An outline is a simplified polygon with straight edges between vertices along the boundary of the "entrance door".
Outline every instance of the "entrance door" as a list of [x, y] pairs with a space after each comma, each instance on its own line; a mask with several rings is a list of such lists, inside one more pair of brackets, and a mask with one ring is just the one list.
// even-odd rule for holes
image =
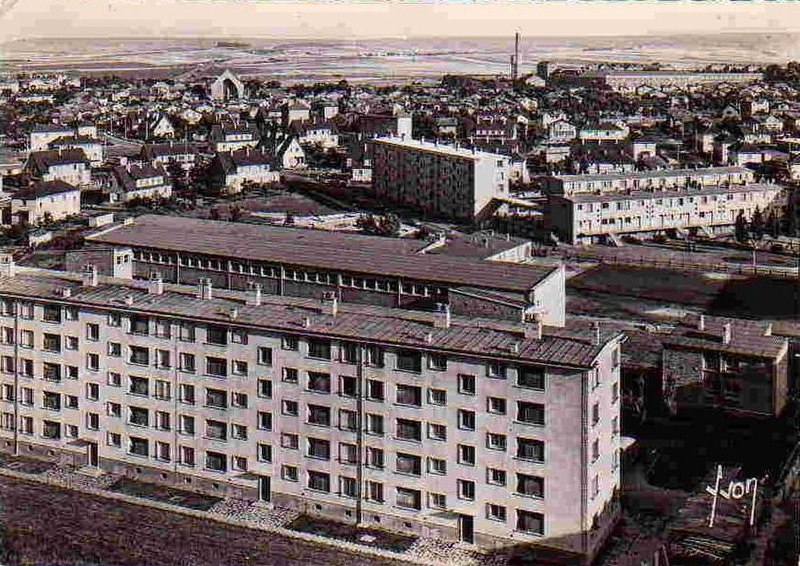
[[473, 523], [474, 521], [472, 516], [461, 514], [458, 518], [458, 522], [459, 538], [462, 542], [473, 543], [474, 539]]
[[258, 495], [259, 501], [268, 502], [271, 500], [271, 478], [268, 476], [260, 476], [258, 480]]
[[98, 450], [98, 444], [93, 442], [88, 444], [88, 465], [92, 467], [96, 467], [99, 465]]

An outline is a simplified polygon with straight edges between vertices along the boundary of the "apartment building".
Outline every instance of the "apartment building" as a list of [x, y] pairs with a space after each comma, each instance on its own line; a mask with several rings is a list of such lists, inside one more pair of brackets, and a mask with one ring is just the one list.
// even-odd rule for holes
[[450, 316], [446, 309], [428, 314], [322, 300], [261, 295], [256, 286], [246, 293], [217, 291], [207, 279], [195, 287], [165, 285], [157, 276], [146, 282], [98, 277], [92, 268], [82, 275], [18, 268], [5, 256], [0, 266], [0, 449], [69, 462], [208, 493], [255, 499], [341, 520], [422, 534], [450, 537], [485, 545], [531, 543], [583, 554], [587, 564], [605, 540], [618, 514], [619, 466], [619, 375], [621, 334], [568, 335], [532, 323], [525, 325]]
[[195, 284], [202, 278], [210, 278], [217, 287], [244, 290], [250, 282], [260, 283], [266, 293], [319, 298], [332, 291], [341, 301], [426, 310], [431, 310], [438, 302], [450, 305], [454, 313], [520, 321], [538, 314], [546, 325], [563, 326], [565, 316], [564, 267], [510, 263], [487, 260], [495, 254], [486, 248], [484, 257], [453, 257], [446, 254], [420, 254], [427, 245], [423, 242], [309, 229], [256, 225], [154, 215], [147, 215], [102, 230], [85, 238], [88, 244], [132, 251], [134, 276], [146, 279], [153, 270], [159, 270], [167, 282]]
[[491, 213], [491, 204], [496, 197], [508, 196], [509, 174], [509, 157], [440, 144], [401, 138], [379, 138], [371, 141], [373, 189], [378, 197], [387, 199], [398, 204], [410, 206], [429, 214], [461, 220], [473, 221]]
[[712, 187], [697, 189], [669, 189], [600, 194], [574, 194], [570, 196], [550, 196], [551, 228], [565, 241], [572, 243], [599, 243], [611, 237], [627, 234], [655, 234], [673, 230], [679, 231], [697, 229], [707, 234], [732, 228], [740, 211], [748, 221], [757, 207], [764, 212], [774, 207], [783, 206], [785, 199], [783, 187], [773, 184], [750, 184], [725, 187]]
[[670, 70], [660, 71], [616, 71], [588, 71], [574, 77], [569, 78], [569, 82], [588, 85], [605, 85], [616, 91], [625, 92], [634, 92], [643, 87], [649, 87], [659, 89], [682, 89], [704, 85], [709, 85], [727, 83], [733, 84], [750, 83], [760, 81], [763, 77], [762, 73], [726, 72], [703, 72]]
[[789, 339], [773, 335], [771, 324], [737, 319], [726, 319], [701, 315], [697, 319], [681, 323], [664, 343], [663, 358], [663, 382], [668, 404], [675, 410], [718, 408], [743, 414], [778, 417], [786, 406], [788, 390]]
[[740, 185], [754, 182], [754, 172], [744, 167], [732, 166], [730, 167], [716, 167], [693, 169], [676, 169], [599, 174], [558, 175], [543, 178], [543, 188], [548, 194], [569, 196], [575, 194], [590, 193], [601, 194], [630, 191], [666, 189], [693, 186], [704, 186]]

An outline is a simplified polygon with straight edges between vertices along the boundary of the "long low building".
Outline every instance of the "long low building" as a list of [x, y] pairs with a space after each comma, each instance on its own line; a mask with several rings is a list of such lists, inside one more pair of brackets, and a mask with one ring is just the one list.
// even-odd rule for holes
[[775, 184], [750, 184], [715, 188], [637, 191], [596, 195], [592, 194], [575, 194], [571, 196], [550, 196], [550, 219], [552, 228], [562, 240], [573, 244], [584, 243], [599, 243], [610, 236], [630, 234], [662, 233], [671, 230], [700, 229], [709, 232], [732, 227], [741, 211], [747, 221], [751, 218], [756, 208], [766, 211], [773, 207], [782, 205], [784, 197], [783, 187]]
[[682, 88], [727, 83], [736, 84], [757, 82], [763, 80], [763, 74], [756, 72], [706, 72], [673, 70], [651, 71], [630, 71], [604, 70], [602, 71], [587, 71], [575, 76], [564, 77], [563, 80], [585, 85], [607, 86], [614, 90], [622, 92], [632, 92], [641, 87], [649, 87], [658, 89], [671, 88]]
[[[465, 257], [419, 254], [420, 242], [319, 230], [212, 221], [153, 215], [146, 215], [87, 237], [87, 242], [107, 247], [132, 249], [134, 275], [143, 278], [158, 270], [167, 282], [196, 284], [200, 278], [210, 278], [217, 287], [245, 290], [251, 282], [260, 283], [266, 293], [319, 298], [332, 291], [340, 300], [407, 308], [431, 309], [438, 303], [449, 304], [454, 313], [517, 319], [537, 315], [547, 324], [562, 326], [565, 314], [564, 267], [525, 265]], [[72, 253], [67, 265], [78, 269], [86, 262], [94, 263], [105, 273], [112, 274], [115, 266], [110, 256], [105, 260], [90, 249], [85, 252]]]
[[7, 452], [64, 460], [98, 473], [109, 471], [207, 493], [257, 500], [356, 523], [489, 545], [538, 544], [582, 554], [587, 565], [613, 527], [618, 511], [619, 469], [620, 333], [599, 331], [566, 336], [564, 329], [452, 316], [446, 311], [428, 313], [300, 298], [216, 290], [206, 279], [196, 287], [100, 277], [93, 268], [82, 274], [16, 268], [7, 255], [0, 261], [0, 448]]

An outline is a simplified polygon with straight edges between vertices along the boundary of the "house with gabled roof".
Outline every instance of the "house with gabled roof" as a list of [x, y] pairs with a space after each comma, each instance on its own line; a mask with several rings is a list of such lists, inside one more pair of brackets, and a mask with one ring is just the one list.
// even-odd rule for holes
[[110, 188], [108, 199], [110, 203], [126, 203], [136, 199], [149, 200], [160, 198], [170, 198], [172, 194], [172, 186], [166, 171], [162, 166], [149, 164], [137, 165], [128, 163], [113, 168], [110, 180]]
[[241, 192], [245, 183], [261, 184], [278, 182], [280, 178], [279, 173], [273, 169], [273, 157], [268, 153], [257, 149], [253, 149], [249, 147], [230, 152], [221, 152], [216, 155], [211, 166], [211, 176], [212, 188], [224, 194], [233, 194]]
[[59, 149], [55, 150], [37, 151], [30, 154], [26, 163], [25, 170], [35, 178], [42, 181], [49, 181], [60, 180], [79, 187], [88, 187], [91, 183], [90, 161], [82, 149]]

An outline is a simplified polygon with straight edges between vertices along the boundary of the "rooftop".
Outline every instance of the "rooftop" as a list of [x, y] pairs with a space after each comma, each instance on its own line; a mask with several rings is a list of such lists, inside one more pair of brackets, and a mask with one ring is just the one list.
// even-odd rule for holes
[[709, 195], [722, 195], [726, 194], [759, 191], [781, 190], [781, 186], [774, 184], [760, 184], [752, 183], [744, 185], [732, 185], [728, 187], [707, 186], [699, 189], [691, 188], [661, 189], [630, 191], [600, 194], [589, 193], [575, 194], [567, 196], [558, 195], [556, 198], [576, 203], [589, 203], [622, 201], [640, 199], [657, 199], [675, 197], [687, 197]]
[[339, 272], [343, 271], [381, 277], [395, 277], [460, 286], [464, 285], [504, 291], [527, 292], [558, 268], [552, 267], [525, 265], [437, 255], [413, 255], [424, 246], [424, 242], [321, 230], [225, 222], [154, 215], [146, 215], [137, 218], [131, 226], [120, 225], [88, 237], [89, 241], [115, 245], [203, 254], [229, 258], [235, 249], [235, 257], [241, 259], [315, 268]]
[[734, 166], [728, 167], [713, 167], [694, 169], [672, 169], [652, 171], [638, 171], [623, 173], [593, 174], [555, 175], [554, 177], [565, 182], [588, 181], [610, 181], [626, 179], [642, 179], [659, 178], [682, 177], [696, 177], [702, 175], [723, 175], [752, 174], [752, 171], [744, 167]]
[[35, 199], [47, 196], [52, 195], [75, 191], [79, 191], [79, 188], [60, 180], [35, 183], [27, 187], [21, 189], [14, 194], [12, 198], [21, 199]]
[[398, 137], [385, 137], [372, 140], [375, 143], [390, 145], [423, 151], [453, 157], [460, 157], [473, 160], [490, 159], [499, 159], [508, 160], [506, 156], [479, 151], [474, 151], [470, 149], [449, 145], [410, 139], [405, 139]]
[[[682, 322], [664, 342], [665, 347], [707, 350], [730, 354], [761, 358], [780, 359], [785, 355], [788, 345], [787, 338], [773, 335], [771, 324], [757, 321], [704, 316], [704, 328], [700, 330], [698, 317], [689, 317]], [[726, 343], [722, 340], [725, 324], [731, 324], [730, 340]]]
[[[83, 286], [78, 274], [18, 267], [15, 277], [0, 277], [0, 295], [52, 301], [81, 307], [114, 309], [137, 313], [174, 316], [193, 320], [307, 335], [363, 341], [370, 343], [489, 357], [529, 363], [558, 365], [590, 370], [601, 350], [616, 333], [597, 343], [589, 335], [568, 338], [550, 335], [545, 328], [542, 339], [524, 338], [522, 326], [495, 321], [452, 316], [450, 328], [435, 328], [433, 324], [435, 314], [431, 313], [343, 303], [338, 306], [337, 315], [325, 313], [319, 300], [263, 294], [261, 306], [246, 305], [247, 294], [242, 292], [214, 290], [212, 299], [199, 299], [193, 286], [166, 285], [163, 294], [148, 294], [146, 282], [115, 279], [100, 277], [97, 286]], [[69, 287], [71, 296], [65, 298], [58, 290]], [[230, 314], [234, 308], [237, 314], [233, 319]]]

